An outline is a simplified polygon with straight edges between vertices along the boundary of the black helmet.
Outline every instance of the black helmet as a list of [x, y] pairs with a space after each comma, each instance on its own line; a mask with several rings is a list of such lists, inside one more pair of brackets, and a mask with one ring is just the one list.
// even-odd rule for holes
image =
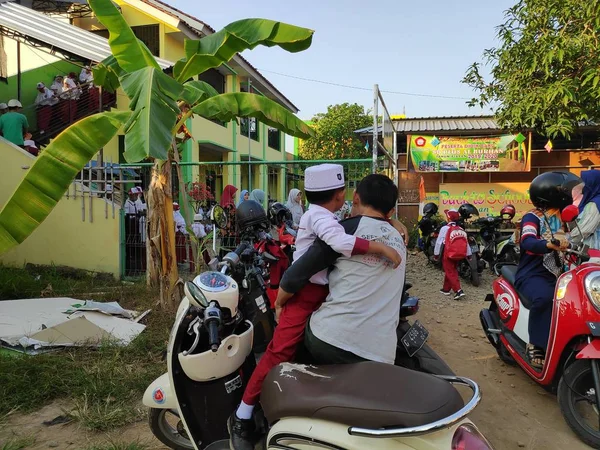
[[272, 225], [277, 226], [282, 225], [283, 221], [292, 219], [291, 213], [288, 208], [279, 202], [275, 202], [270, 205], [268, 213], [269, 219]]
[[268, 222], [267, 216], [263, 207], [258, 202], [251, 200], [246, 200], [239, 205], [235, 214], [237, 229], [241, 231], [253, 226], [260, 225], [266, 226]]
[[435, 215], [438, 211], [438, 206], [434, 203], [430, 202], [430, 203], [425, 204], [423, 208], [423, 214], [426, 215]]
[[529, 194], [531, 201], [535, 207], [543, 209], [554, 208], [562, 209], [573, 203], [572, 193], [572, 189], [583, 181], [577, 176], [569, 172], [546, 172], [537, 176], [531, 183], [529, 189]]
[[466, 204], [462, 204], [458, 209], [458, 212], [463, 219], [468, 219], [472, 217], [473, 216], [479, 216], [479, 214], [478, 209], [473, 205], [468, 203], [464, 203]]

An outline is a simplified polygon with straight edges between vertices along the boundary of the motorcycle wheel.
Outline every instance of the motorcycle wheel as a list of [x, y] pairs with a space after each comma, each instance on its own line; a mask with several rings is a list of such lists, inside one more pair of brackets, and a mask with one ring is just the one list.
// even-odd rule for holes
[[470, 259], [464, 259], [459, 262], [458, 269], [459, 274], [462, 278], [470, 281], [473, 286], [478, 287], [481, 281], [481, 276], [477, 269], [477, 261], [475, 257], [471, 257]]
[[[151, 408], [149, 412], [149, 425], [151, 430], [155, 437], [168, 447], [174, 450], [193, 450], [194, 448], [179, 418], [178, 414], [169, 409], [165, 409]], [[176, 425], [174, 426], [169, 422], [176, 419]]]
[[563, 374], [559, 383], [557, 394], [559, 405], [564, 418], [567, 423], [577, 436], [585, 443], [594, 448], [600, 448], [600, 436], [599, 413], [596, 404], [596, 395], [593, 378], [591, 365], [589, 360], [578, 360], [569, 366]]

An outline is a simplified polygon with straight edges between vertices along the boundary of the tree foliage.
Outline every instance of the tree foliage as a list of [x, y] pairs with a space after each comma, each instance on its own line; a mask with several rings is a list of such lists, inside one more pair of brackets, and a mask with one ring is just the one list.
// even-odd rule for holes
[[487, 81], [481, 73], [481, 63], [475, 63], [469, 68], [463, 81], [478, 92], [478, 96], [470, 101], [470, 105], [493, 106], [500, 125], [513, 129], [537, 128], [550, 137], [561, 136], [569, 137], [579, 125], [599, 121], [600, 115], [600, 0], [581, 1], [577, 0], [522, 0], [505, 12], [505, 22], [498, 27], [499, 47], [485, 50], [484, 58], [490, 67], [492, 81]]
[[344, 103], [342, 104], [328, 106], [327, 112], [315, 115], [312, 120], [312, 125], [315, 132], [314, 136], [301, 142], [299, 149], [299, 156], [304, 159], [329, 159], [368, 158], [370, 154], [354, 131], [372, 125], [373, 118], [365, 111], [363, 105]]

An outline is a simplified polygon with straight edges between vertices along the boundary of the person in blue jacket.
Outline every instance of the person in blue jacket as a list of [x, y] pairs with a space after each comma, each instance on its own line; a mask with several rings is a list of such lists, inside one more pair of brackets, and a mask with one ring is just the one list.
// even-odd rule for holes
[[529, 189], [530, 200], [536, 208], [525, 214], [521, 222], [520, 243], [521, 257], [515, 279], [515, 286], [531, 303], [528, 328], [529, 334], [529, 342], [527, 346], [526, 355], [529, 364], [540, 371], [543, 367], [550, 329], [554, 294], [557, 278], [562, 272], [564, 264], [559, 252], [567, 249], [569, 245], [564, 232], [560, 214], [562, 209], [573, 203], [572, 189], [582, 181], [573, 174], [565, 172], [547, 172], [536, 177], [532, 182]]

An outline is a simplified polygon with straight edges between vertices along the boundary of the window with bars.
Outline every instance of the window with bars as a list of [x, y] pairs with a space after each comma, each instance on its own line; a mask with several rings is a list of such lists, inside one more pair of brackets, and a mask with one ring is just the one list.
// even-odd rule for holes
[[[160, 43], [159, 24], [152, 24], [154, 25], [133, 26], [132, 29], [137, 38], [141, 40], [148, 48], [153, 55], [158, 57], [160, 53]], [[94, 33], [103, 37], [108, 38], [109, 34], [108, 30], [102, 29], [104, 30], [90, 30]]]
[[249, 135], [251, 139], [259, 142], [258, 121], [254, 118], [240, 118], [240, 132], [242, 135], [248, 137]]
[[272, 127], [268, 127], [268, 145], [269, 147], [279, 151], [281, 150], [281, 132], [277, 129]]

